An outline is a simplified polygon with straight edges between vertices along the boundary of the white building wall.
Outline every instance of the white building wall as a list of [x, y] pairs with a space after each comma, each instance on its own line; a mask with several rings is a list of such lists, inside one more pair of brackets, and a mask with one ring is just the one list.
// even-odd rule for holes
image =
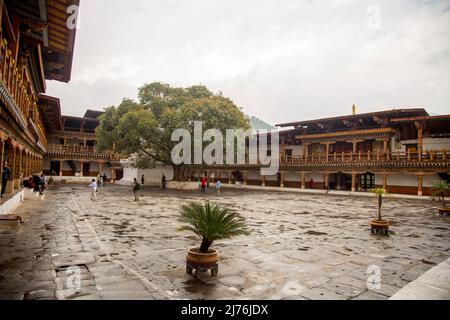
[[450, 152], [450, 138], [424, 138], [423, 141], [423, 149], [426, 150], [449, 150]]
[[145, 181], [145, 186], [160, 186], [163, 173], [166, 177], [167, 181], [173, 180], [173, 171], [172, 167], [167, 166], [163, 167], [164, 166], [160, 166], [152, 169], [136, 169], [138, 168], [125, 167], [123, 173], [123, 178], [117, 183], [124, 184], [131, 184], [136, 177], [140, 184], [142, 174], [144, 175]]

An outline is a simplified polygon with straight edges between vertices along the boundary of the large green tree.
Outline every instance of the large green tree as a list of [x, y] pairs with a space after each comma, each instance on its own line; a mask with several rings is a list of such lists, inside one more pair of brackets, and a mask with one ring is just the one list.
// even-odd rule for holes
[[171, 159], [171, 151], [178, 142], [171, 141], [172, 132], [177, 129], [187, 129], [193, 137], [194, 121], [203, 121], [203, 131], [210, 129], [220, 129], [224, 134], [226, 129], [250, 129], [248, 120], [238, 107], [229, 99], [219, 94], [215, 94], [203, 86], [194, 86], [186, 88], [172, 87], [167, 84], [157, 82], [145, 85], [139, 89], [138, 102], [125, 98], [120, 105], [106, 108], [96, 132], [99, 150], [109, 150], [113, 148], [118, 152], [127, 156], [134, 155], [134, 163], [137, 168], [151, 168], [157, 164], [172, 165], [174, 169], [174, 180], [182, 180], [189, 176], [190, 166], [184, 164], [174, 165]]

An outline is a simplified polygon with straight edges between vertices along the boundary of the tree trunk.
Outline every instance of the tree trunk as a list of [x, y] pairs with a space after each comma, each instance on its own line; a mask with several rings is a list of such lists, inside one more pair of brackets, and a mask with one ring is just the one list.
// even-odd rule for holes
[[382, 197], [381, 193], [378, 197], [378, 220], [381, 221], [382, 219], [381, 213], [382, 203]]
[[200, 252], [203, 253], [208, 253], [208, 251], [210, 247], [213, 242], [209, 240], [204, 238], [202, 241], [200, 248]]

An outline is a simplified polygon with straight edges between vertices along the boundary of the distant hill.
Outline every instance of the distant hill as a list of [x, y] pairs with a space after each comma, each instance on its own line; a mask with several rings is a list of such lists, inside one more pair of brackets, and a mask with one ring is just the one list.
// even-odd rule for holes
[[248, 119], [253, 130], [261, 130], [263, 129], [268, 130], [275, 129], [277, 128], [267, 123], [260, 119], [253, 116], [247, 116]]

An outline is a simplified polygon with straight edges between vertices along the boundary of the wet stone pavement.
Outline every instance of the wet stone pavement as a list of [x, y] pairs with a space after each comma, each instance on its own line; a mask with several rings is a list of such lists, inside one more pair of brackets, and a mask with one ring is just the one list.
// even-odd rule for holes
[[[19, 228], [0, 227], [0, 299], [310, 299], [387, 299], [404, 286], [450, 256], [450, 219], [436, 215], [435, 203], [431, 202], [385, 198], [383, 210], [385, 218], [391, 222], [391, 235], [387, 238], [371, 235], [368, 221], [376, 216], [376, 198], [333, 196], [239, 190], [224, 190], [220, 199], [212, 192], [205, 196], [190, 191], [161, 191], [157, 189], [145, 190], [139, 202], [135, 202], [129, 188], [121, 186], [110, 186], [100, 189], [98, 202], [91, 202], [89, 188], [79, 185], [52, 186], [43, 198], [30, 197], [15, 213], [22, 214], [26, 222]], [[206, 199], [225, 205], [239, 212], [246, 218], [252, 234], [216, 242], [212, 246], [220, 251], [219, 276], [214, 278], [208, 273], [201, 273], [198, 280], [185, 273], [185, 257], [187, 248], [198, 246], [200, 241], [190, 233], [177, 231], [179, 206], [189, 201]], [[378, 273], [369, 274], [367, 269], [381, 272], [379, 286], [368, 289], [367, 280]]]

